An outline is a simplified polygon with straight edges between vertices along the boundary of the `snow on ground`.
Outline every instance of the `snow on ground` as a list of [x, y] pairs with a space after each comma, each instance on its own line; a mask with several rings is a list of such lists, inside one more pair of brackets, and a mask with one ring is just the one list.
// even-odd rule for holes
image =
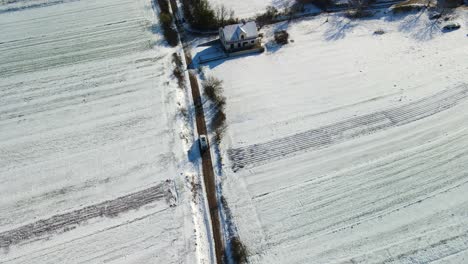
[[221, 5], [225, 5], [229, 9], [233, 10], [235, 12], [235, 16], [241, 18], [251, 18], [258, 14], [266, 12], [266, 6], [275, 6], [278, 10], [290, 5], [294, 1], [290, 0], [239, 0], [235, 1], [225, 0], [209, 0], [213, 5], [215, 7]]
[[164, 46], [151, 1], [109, 0], [93, 1], [81, 0], [77, 1], [3, 1], [0, 10], [0, 179], [0, 263], [193, 263], [195, 256], [195, 243], [190, 205], [191, 195], [185, 191], [185, 178], [181, 173], [189, 165], [178, 133], [179, 129], [176, 117], [177, 84], [171, 77], [171, 55], [175, 50]]
[[[463, 26], [460, 30], [441, 34], [440, 25], [429, 20], [426, 13], [396, 17], [382, 14], [367, 20], [351, 21], [338, 14], [316, 17], [288, 24], [281, 23], [265, 29], [267, 48], [265, 53], [212, 62], [204, 68], [205, 74], [223, 79], [227, 106], [227, 130], [221, 146], [224, 165], [223, 192], [231, 208], [241, 240], [248, 246], [251, 263], [427, 263], [435, 260], [441, 263], [465, 263], [468, 257], [468, 196], [468, 75], [466, 40], [468, 14], [459, 9], [456, 20]], [[286, 27], [293, 42], [282, 47], [270, 43], [272, 31]], [[377, 28], [386, 31], [383, 35], [372, 34]]]

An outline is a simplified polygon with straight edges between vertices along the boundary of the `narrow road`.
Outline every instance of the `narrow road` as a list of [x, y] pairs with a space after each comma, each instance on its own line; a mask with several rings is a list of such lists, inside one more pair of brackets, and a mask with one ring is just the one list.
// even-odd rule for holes
[[[215, 250], [217, 264], [223, 263], [224, 245], [222, 237], [222, 229], [220, 225], [219, 212], [216, 194], [216, 186], [215, 175], [213, 169], [211, 154], [210, 150], [208, 149], [201, 154], [202, 162], [202, 170], [210, 214]], [[199, 87], [196, 78], [190, 78], [190, 82], [195, 109], [196, 120], [198, 135], [207, 134], [207, 131], [204, 113], [200, 95]]]
[[[201, 153], [202, 163], [202, 171], [210, 215], [216, 260], [216, 264], [222, 264], [224, 255], [224, 243], [220, 219], [216, 187], [216, 182], [211, 155], [209, 149]], [[196, 78], [189, 78], [195, 110], [196, 123], [198, 135], [206, 135], [208, 134], [199, 87], [198, 82]], [[192, 59], [187, 46], [183, 24], [180, 23], [178, 13], [178, 7], [175, 0], [170, 0], [171, 8], [175, 18], [175, 22], [184, 51], [184, 54], [186, 58]]]

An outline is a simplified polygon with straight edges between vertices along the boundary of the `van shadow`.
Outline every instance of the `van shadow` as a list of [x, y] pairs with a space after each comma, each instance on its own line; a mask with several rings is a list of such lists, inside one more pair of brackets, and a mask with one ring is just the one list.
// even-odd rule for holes
[[195, 139], [197, 140], [194, 140], [190, 148], [187, 152], [187, 155], [189, 162], [194, 163], [198, 163], [201, 158], [201, 155], [199, 147], [199, 139]]

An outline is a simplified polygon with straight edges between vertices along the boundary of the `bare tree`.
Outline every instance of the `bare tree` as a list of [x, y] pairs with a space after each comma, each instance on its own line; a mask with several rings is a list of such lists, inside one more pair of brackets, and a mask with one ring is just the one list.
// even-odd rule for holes
[[234, 10], [230, 9], [229, 12], [229, 20], [232, 21], [236, 19], [235, 16]]
[[289, 1], [283, 1], [282, 4], [283, 14], [288, 15], [290, 15], [291, 12], [290, 3]]
[[224, 4], [220, 4], [222, 5], [217, 6], [216, 11], [216, 16], [218, 21], [220, 25], [220, 26], [224, 26], [228, 11]]
[[218, 5], [216, 9], [216, 18], [218, 22], [219, 26], [223, 26], [227, 24], [228, 23], [233, 23], [231, 22], [235, 21], [234, 12], [232, 9], [229, 9], [223, 4], [219, 5]]
[[370, 14], [370, 12], [366, 12], [365, 9], [366, 8], [369, 6], [369, 0], [348, 0], [348, 8], [349, 6], [348, 13], [347, 11], [348, 16], [356, 18], [365, 16], [368, 14]]
[[348, 0], [348, 5], [350, 9], [360, 12], [362, 12], [362, 10], [368, 6], [369, 1], [367, 0]]

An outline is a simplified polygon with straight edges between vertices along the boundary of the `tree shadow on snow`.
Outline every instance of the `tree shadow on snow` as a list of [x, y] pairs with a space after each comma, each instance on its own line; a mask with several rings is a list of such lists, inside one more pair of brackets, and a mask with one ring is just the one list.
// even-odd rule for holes
[[[382, 10], [374, 12], [372, 16], [363, 18], [351, 19], [346, 17], [345, 14], [338, 14], [328, 17], [326, 22], [325, 22], [319, 26], [325, 25], [328, 27], [324, 33], [325, 40], [330, 41], [334, 41], [345, 38], [347, 34], [351, 32], [353, 28], [360, 25], [360, 22], [367, 21], [385, 21], [389, 23], [396, 23], [396, 26], [388, 25], [391, 28], [395, 28], [399, 31], [418, 41], [427, 41], [442, 34], [441, 23], [441, 19], [429, 19], [430, 13], [433, 12], [439, 12], [442, 10], [431, 10], [424, 8], [418, 11], [411, 11], [400, 14], [395, 14], [391, 11], [387, 10]], [[370, 29], [369, 34], [374, 34]]]
[[328, 21], [328, 28], [324, 33], [325, 40], [330, 41], [334, 41], [339, 40], [344, 38], [348, 32], [349, 32], [357, 25], [356, 22], [350, 19], [343, 16], [332, 16]]
[[427, 13], [427, 9], [423, 9], [419, 11], [410, 12], [406, 14], [400, 15], [396, 15], [392, 17], [394, 21], [399, 21], [400, 23], [397, 29], [401, 32], [407, 33], [413, 38], [420, 41], [427, 41], [432, 39], [442, 33], [440, 25], [440, 21], [437, 19], [432, 20], [428, 19]]
[[[151, 47], [160, 46], [165, 46], [170, 47], [170, 46], [163, 36], [162, 28], [159, 22], [158, 23], [152, 24], [147, 26], [147, 30], [148, 30], [154, 35], [158, 35], [162, 37], [157, 40], [158, 41], [151, 41]], [[160, 13], [160, 9], [158, 3], [157, 5], [157, 1], [151, 1], [151, 7], [155, 14], [159, 14]]]
[[430, 13], [443, 11], [435, 8], [427, 8], [425, 7], [419, 10], [414, 10], [399, 14], [395, 14], [390, 11], [384, 12], [382, 15], [376, 16], [376, 19], [382, 19], [387, 22], [399, 23], [396, 28], [400, 32], [406, 34], [413, 39], [420, 41], [427, 41], [433, 39], [433, 38], [442, 34], [440, 23], [441, 23], [441, 19], [429, 19]]
[[[158, 24], [154, 24], [150, 26], [149, 25], [149, 30], [152, 34], [157, 35], [162, 35], [162, 29], [160, 25]], [[165, 39], [163, 38], [159, 38], [158, 40], [154, 41], [151, 42], [152, 47], [157, 46], [168, 46], [169, 48], [169, 45]]]
[[[221, 152], [220, 148], [219, 143], [215, 144], [209, 144], [213, 147], [214, 154], [212, 158], [213, 159], [216, 170], [216, 174], [218, 175], [222, 175], [222, 168], [223, 168]], [[214, 105], [210, 105], [209, 107], [204, 106], [205, 112], [205, 116], [206, 120], [211, 120], [206, 124], [208, 125], [210, 130], [213, 131], [214, 129], [211, 122], [213, 120], [214, 120], [215, 116], [218, 112], [218, 110]], [[214, 143], [215, 142], [215, 138], [214, 136], [210, 138], [210, 142]], [[204, 105], [208, 103], [207, 102], [206, 99], [203, 103]], [[224, 128], [222, 128], [224, 134], [225, 130], [224, 132], [225, 126]]]

